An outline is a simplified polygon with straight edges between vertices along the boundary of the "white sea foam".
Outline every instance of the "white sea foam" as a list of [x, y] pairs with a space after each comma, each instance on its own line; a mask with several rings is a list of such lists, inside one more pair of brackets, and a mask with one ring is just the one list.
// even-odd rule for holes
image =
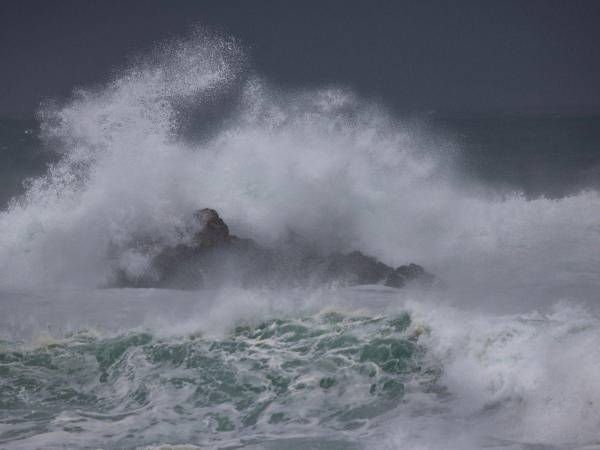
[[[519, 194], [504, 199], [490, 198], [464, 187], [452, 165], [452, 144], [444, 145], [389, 115], [384, 109], [337, 88], [283, 93], [243, 71], [245, 58], [239, 46], [231, 40], [198, 36], [159, 47], [150, 57], [143, 58], [103, 87], [79, 91], [62, 107], [47, 108], [41, 115], [46, 136], [64, 156], [44, 177], [33, 181], [25, 196], [0, 215], [0, 281], [4, 286], [59, 285], [100, 286], [117, 264], [134, 273], [145, 270], [148, 256], [126, 249], [132, 240], [141, 237], [171, 241], [178, 239], [176, 231], [193, 209], [208, 206], [218, 209], [238, 234], [257, 238], [262, 244], [275, 245], [291, 231], [321, 250], [364, 250], [392, 265], [413, 261], [424, 264], [453, 287], [477, 289], [475, 297], [516, 287], [507, 297], [549, 298], [596, 293], [600, 260], [595, 250], [600, 234], [600, 197], [595, 191], [557, 200], [527, 200]], [[181, 125], [183, 119], [192, 129], [197, 118], [190, 110], [215, 107], [214, 96], [227, 96], [235, 106], [207, 136], [190, 139]]]
[[[103, 87], [78, 91], [64, 106], [45, 109], [41, 115], [46, 136], [64, 156], [44, 177], [33, 181], [25, 196], [0, 215], [0, 281], [4, 286], [59, 285], [100, 286], [116, 265], [136, 274], [146, 269], [148, 255], [126, 249], [132, 240], [141, 237], [171, 241], [179, 239], [175, 231], [195, 207], [216, 207], [238, 234], [257, 238], [262, 244], [275, 245], [291, 231], [323, 251], [358, 249], [375, 255], [391, 265], [414, 261], [424, 264], [452, 286], [476, 291], [460, 294], [476, 298], [513, 288], [501, 301], [514, 297], [550, 298], [591, 295], [596, 292], [600, 261], [594, 249], [600, 235], [600, 199], [596, 191], [557, 200], [527, 200], [519, 194], [504, 199], [490, 198], [465, 187], [452, 165], [453, 145], [444, 145], [394, 118], [383, 109], [339, 88], [283, 93], [243, 71], [245, 58], [238, 45], [225, 39], [198, 37], [162, 46], [148, 58], [140, 60]], [[218, 95], [230, 96], [235, 106], [207, 136], [190, 139], [180, 121], [195, 127], [193, 109], [213, 108]]]
[[413, 318], [429, 327], [423, 339], [434, 358], [443, 366], [442, 384], [448, 388], [449, 400], [442, 412], [417, 418], [414, 423], [410, 420], [393, 422], [395, 429], [384, 444], [391, 448], [474, 449], [486, 446], [508, 448], [580, 448], [599, 443], [598, 436], [600, 390], [596, 381], [600, 368], [600, 326], [598, 316], [585, 309], [557, 303], [547, 314], [537, 313], [495, 316], [439, 306], [414, 304]]
[[[596, 305], [600, 291], [600, 194], [591, 191], [556, 200], [482, 194], [452, 165], [454, 147], [394, 117], [384, 109], [341, 88], [282, 92], [248, 70], [244, 53], [235, 41], [199, 35], [189, 40], [170, 43], [132, 65], [104, 86], [76, 92], [66, 104], [45, 109], [41, 115], [47, 140], [63, 155], [44, 178], [33, 180], [25, 195], [0, 214], [0, 286], [4, 311], [2, 337], [13, 340], [52, 319], [62, 332], [105, 326], [113, 333], [150, 328], [155, 336], [171, 338], [198, 332], [223, 338], [238, 322], [257, 323], [259, 319], [310, 314], [327, 307], [383, 315], [408, 301], [415, 334], [441, 372], [439, 398], [413, 389], [401, 405], [375, 423], [380, 435], [367, 434], [353, 437], [383, 448], [479, 448], [484, 445], [523, 448], [530, 444], [570, 448], [597, 443], [600, 360], [600, 336]], [[215, 207], [237, 235], [251, 237], [268, 246], [277, 246], [293, 232], [303, 242], [325, 251], [358, 249], [393, 265], [413, 261], [422, 264], [444, 282], [447, 288], [428, 292], [353, 291], [346, 307], [339, 292], [271, 291], [225, 289], [215, 293], [177, 293], [169, 291], [90, 290], [103, 284], [117, 266], [136, 274], [145, 270], [154, 244], [180, 241], [190, 212], [200, 207]], [[222, 99], [234, 105], [229, 111], [215, 111], [215, 127], [196, 122]], [[66, 431], [35, 437], [31, 446], [56, 443], [73, 438]], [[144, 251], [130, 249], [132, 241], [148, 241]], [[135, 418], [131, 416], [118, 426], [126, 431]], [[160, 427], [155, 436], [162, 439], [170, 430]]]

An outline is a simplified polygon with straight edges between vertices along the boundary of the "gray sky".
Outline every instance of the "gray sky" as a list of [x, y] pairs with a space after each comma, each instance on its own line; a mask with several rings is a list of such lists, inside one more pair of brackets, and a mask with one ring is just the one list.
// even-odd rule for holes
[[441, 110], [464, 111], [517, 110], [600, 110], [600, 0], [485, 0], [339, 1], [187, 0], [54, 1], [3, 0], [0, 4], [0, 115], [31, 114], [42, 99], [66, 97], [73, 88], [103, 82], [131, 56], [166, 38], [184, 35], [191, 26], [199, 23], [236, 37], [249, 47], [254, 70], [276, 83], [286, 86], [344, 85], [405, 111]]

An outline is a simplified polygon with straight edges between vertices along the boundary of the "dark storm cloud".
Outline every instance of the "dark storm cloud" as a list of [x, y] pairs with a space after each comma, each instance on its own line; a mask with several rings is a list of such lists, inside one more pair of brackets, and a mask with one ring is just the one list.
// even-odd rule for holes
[[367, 95], [381, 99], [396, 108], [404, 110], [448, 109], [457, 110], [530, 109], [600, 109], [600, 26], [600, 2], [594, 0], [446, 1], [195, 1], [174, 0], [118, 1], [42, 1], [4, 0], [0, 5], [0, 114], [29, 114], [45, 98], [66, 96], [75, 87], [102, 82], [129, 57], [163, 39], [182, 35], [197, 23], [237, 36], [250, 48], [255, 69], [276, 83], [295, 86], [318, 85], [334, 83], [350, 86]]

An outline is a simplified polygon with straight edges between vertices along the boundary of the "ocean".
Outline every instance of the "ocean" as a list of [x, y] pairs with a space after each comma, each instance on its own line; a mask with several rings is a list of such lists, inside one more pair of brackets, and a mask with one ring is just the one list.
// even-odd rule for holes
[[[566, 113], [400, 114], [340, 86], [295, 90], [276, 86], [252, 70], [245, 51], [233, 40], [199, 36], [162, 45], [119, 71], [106, 84], [75, 90], [70, 98], [43, 104], [35, 118], [0, 118], [0, 449], [502, 449], [600, 449], [600, 115]], [[115, 271], [134, 277], [150, 272], [152, 258], [161, 247], [186, 243], [186, 218], [197, 209], [216, 208], [233, 233], [278, 252], [291, 240], [322, 253], [360, 251], [394, 267], [414, 261], [436, 276], [433, 286], [410, 285], [399, 289], [378, 285], [244, 284], [233, 274], [218, 285], [195, 290], [115, 287]]]

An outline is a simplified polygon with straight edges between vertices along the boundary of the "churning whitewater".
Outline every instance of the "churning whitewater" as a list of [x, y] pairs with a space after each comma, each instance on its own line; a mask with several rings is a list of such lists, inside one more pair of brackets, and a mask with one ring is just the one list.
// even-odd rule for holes
[[[379, 105], [338, 87], [294, 91], [273, 85], [255, 73], [241, 43], [197, 32], [190, 39], [165, 43], [119, 72], [108, 84], [75, 91], [66, 103], [47, 103], [38, 114], [46, 148], [60, 155], [44, 176], [28, 180], [25, 194], [13, 200], [0, 216], [0, 449], [72, 448], [457, 449], [600, 448], [600, 385], [594, 375], [600, 373], [600, 324], [597, 307], [600, 290], [600, 194], [592, 189], [559, 199], [528, 199], [520, 193], [496, 193], [467, 178], [455, 158], [460, 149], [427, 127], [403, 121]], [[188, 243], [190, 212], [214, 207], [237, 235], [247, 237], [272, 250], [286, 248], [290, 243], [325, 254], [358, 250], [394, 267], [414, 261], [434, 273], [438, 282], [428, 287], [309, 285], [243, 287], [233, 279], [219, 288], [188, 291], [157, 289], [117, 289], [111, 284], [117, 271], [135, 277], [145, 273], [161, 248]]]

